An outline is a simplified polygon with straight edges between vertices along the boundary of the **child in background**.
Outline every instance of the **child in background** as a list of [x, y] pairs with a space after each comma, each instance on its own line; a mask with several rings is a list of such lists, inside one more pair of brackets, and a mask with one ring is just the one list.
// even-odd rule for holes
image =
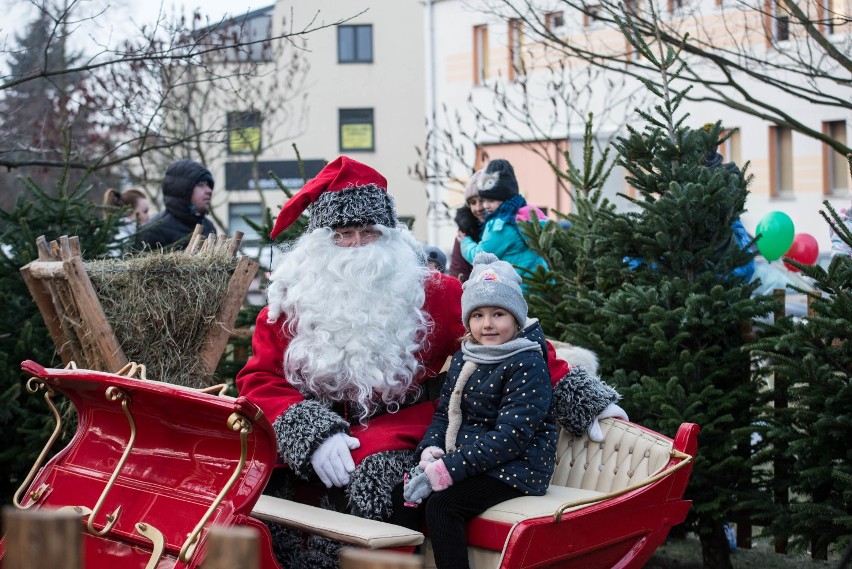
[[543, 331], [537, 319], [527, 319], [528, 308], [521, 291], [519, 274], [508, 264], [488, 252], [476, 255], [470, 278], [463, 285], [462, 306], [463, 320], [468, 332], [452, 360], [433, 421], [415, 452], [420, 462], [406, 482], [395, 489], [392, 515], [389, 522], [420, 530], [425, 516], [438, 569], [459, 569], [469, 567], [464, 523], [494, 505], [524, 495], [544, 495], [555, 467], [557, 428], [551, 405], [553, 391], [546, 358], [547, 350]]
[[128, 214], [121, 218], [117, 227], [117, 232], [113, 244], [117, 248], [116, 255], [123, 246], [133, 248], [134, 244], [130, 240], [137, 232], [139, 228], [150, 220], [148, 199], [144, 192], [135, 188], [126, 189], [122, 192], [111, 188], [104, 193], [103, 201], [104, 209], [104, 219], [113, 212], [109, 210], [126, 209]]
[[428, 246], [423, 248], [429, 268], [446, 274], [447, 257], [438, 247]]
[[522, 276], [526, 277], [533, 273], [538, 266], [546, 266], [544, 260], [533, 251], [527, 244], [516, 221], [516, 216], [520, 208], [526, 206], [526, 201], [519, 193], [518, 185], [513, 168], [507, 160], [496, 159], [490, 161], [477, 181], [478, 195], [481, 199], [486, 213], [485, 222], [479, 243], [468, 237], [461, 238], [460, 245], [462, 254], [470, 263], [480, 251], [491, 253], [514, 266]]

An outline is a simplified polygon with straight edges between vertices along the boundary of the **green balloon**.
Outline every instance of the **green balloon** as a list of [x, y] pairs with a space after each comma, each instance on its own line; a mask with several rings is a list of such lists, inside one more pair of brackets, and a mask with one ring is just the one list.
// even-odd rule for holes
[[778, 259], [788, 251], [793, 242], [795, 234], [793, 221], [786, 213], [775, 211], [767, 214], [761, 219], [756, 228], [757, 240], [757, 247], [761, 254], [770, 262]]

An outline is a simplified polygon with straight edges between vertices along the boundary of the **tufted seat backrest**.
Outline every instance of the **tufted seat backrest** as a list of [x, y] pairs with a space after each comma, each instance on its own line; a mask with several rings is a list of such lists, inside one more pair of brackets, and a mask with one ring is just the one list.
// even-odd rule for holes
[[591, 441], [585, 433], [582, 437], [575, 437], [561, 427], [557, 447], [557, 464], [550, 484], [606, 493], [617, 491], [646, 479], [663, 469], [670, 459], [671, 440], [659, 437], [632, 424], [617, 420], [607, 419], [600, 422], [605, 441], [598, 443]]

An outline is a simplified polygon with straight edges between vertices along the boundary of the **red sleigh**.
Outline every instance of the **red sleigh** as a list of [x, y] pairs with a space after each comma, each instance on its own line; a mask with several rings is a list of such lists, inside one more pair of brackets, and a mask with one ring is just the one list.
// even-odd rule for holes
[[[203, 561], [207, 535], [212, 525], [253, 527], [261, 533], [261, 568], [275, 569], [268, 531], [261, 520], [291, 526], [366, 548], [410, 549], [424, 541], [423, 533], [261, 495], [275, 462], [275, 438], [270, 423], [250, 401], [133, 377], [138, 368], [130, 364], [123, 375], [78, 369], [47, 369], [31, 361], [23, 363], [31, 392], [43, 392], [51, 406], [55, 392], [66, 396], [78, 411], [77, 431], [69, 445], [43, 464], [36, 464], [15, 497], [16, 508], [69, 509], [79, 514], [84, 531], [85, 568], [92, 569], [159, 569], [199, 567]], [[500, 504], [471, 522], [468, 529], [472, 567], [484, 568], [581, 567], [641, 567], [664, 540], [670, 528], [684, 520], [691, 503], [682, 499], [690, 474], [699, 428], [684, 422], [673, 440], [634, 424], [616, 420], [601, 421], [606, 440], [600, 444], [562, 432], [558, 445], [559, 461], [548, 494], [540, 497], [523, 497]], [[428, 544], [424, 548], [428, 565], [431, 559]]]

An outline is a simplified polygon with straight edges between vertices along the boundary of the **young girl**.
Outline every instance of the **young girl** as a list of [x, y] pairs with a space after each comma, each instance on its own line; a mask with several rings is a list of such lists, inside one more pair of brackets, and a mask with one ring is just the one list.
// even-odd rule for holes
[[512, 166], [508, 161], [501, 159], [490, 160], [481, 176], [477, 179], [478, 195], [486, 212], [485, 221], [478, 244], [468, 236], [460, 239], [460, 247], [463, 257], [471, 262], [479, 252], [488, 252], [516, 267], [523, 277], [527, 277], [539, 266], [546, 266], [544, 260], [529, 247], [516, 221], [516, 216], [520, 208], [526, 206], [526, 201], [519, 193], [518, 183]]
[[527, 306], [520, 289], [521, 279], [512, 266], [489, 253], [480, 253], [475, 259], [470, 279], [463, 284], [462, 304], [463, 320], [468, 332], [462, 342], [462, 348], [454, 355], [433, 421], [415, 452], [420, 462], [405, 483], [394, 489], [393, 516], [387, 521], [419, 530], [425, 517], [438, 569], [456, 569], [468, 567], [465, 523], [495, 504], [524, 495], [541, 495], [545, 493], [554, 468], [557, 433], [555, 420], [551, 410], [552, 386], [545, 355], [547, 351], [543, 330], [536, 319], [527, 319]]
[[127, 189], [121, 192], [111, 188], [106, 190], [103, 199], [104, 210], [103, 214], [105, 218], [115, 209], [122, 208], [129, 210], [125, 216], [120, 219], [113, 244], [115, 249], [114, 254], [119, 254], [122, 247], [135, 245], [129, 242], [130, 238], [138, 232], [139, 228], [150, 220], [149, 209], [149, 203], [146, 196], [141, 190], [134, 188]]

